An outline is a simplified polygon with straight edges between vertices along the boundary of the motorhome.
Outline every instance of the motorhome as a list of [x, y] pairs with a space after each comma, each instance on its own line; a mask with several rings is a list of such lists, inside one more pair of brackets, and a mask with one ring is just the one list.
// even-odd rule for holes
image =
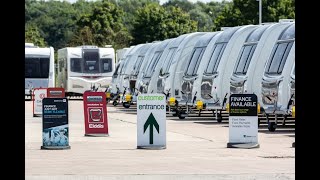
[[100, 47], [89, 45], [74, 47], [69, 47], [63, 48], [58, 50], [58, 74], [57, 78], [56, 87], [61, 87], [65, 89], [66, 96], [82, 96], [84, 92], [89, 90], [94, 91], [101, 91], [105, 92], [111, 83], [112, 78], [115, 68], [115, 53], [114, 48], [108, 46], [104, 47]]
[[277, 124], [278, 116], [283, 116], [284, 118], [288, 111], [288, 98], [290, 75], [291, 74], [295, 59], [295, 24], [292, 24], [281, 34], [275, 44], [271, 53], [264, 69], [261, 85], [261, 90], [262, 94], [261, 105], [262, 109], [267, 117], [272, 114], [276, 115], [274, 121], [268, 120], [268, 127], [269, 131], [275, 131]]
[[25, 43], [25, 96], [29, 97], [30, 96], [31, 97], [33, 87], [34, 88], [40, 88], [55, 87], [55, 79], [54, 58], [54, 51], [53, 47], [47, 47], [41, 48], [37, 46], [36, 46], [32, 43]]

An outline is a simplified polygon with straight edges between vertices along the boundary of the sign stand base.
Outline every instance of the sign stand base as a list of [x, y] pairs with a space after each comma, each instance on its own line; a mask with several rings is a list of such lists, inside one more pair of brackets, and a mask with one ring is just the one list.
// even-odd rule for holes
[[166, 146], [137, 146], [137, 149], [149, 149], [153, 150], [166, 149]]
[[293, 149], [295, 146], [295, 142], [293, 142], [292, 145]]
[[257, 143], [227, 143], [227, 148], [238, 148], [249, 149], [254, 148], [258, 148], [261, 146]]
[[92, 137], [107, 137], [110, 135], [108, 134], [96, 134], [90, 133], [92, 134], [86, 134], [83, 136]]
[[69, 149], [72, 147], [68, 146], [41, 146], [41, 149], [44, 150], [58, 150]]

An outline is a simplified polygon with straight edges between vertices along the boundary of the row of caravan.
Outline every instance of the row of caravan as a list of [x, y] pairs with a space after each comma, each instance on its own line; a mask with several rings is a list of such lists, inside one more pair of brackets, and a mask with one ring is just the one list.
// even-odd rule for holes
[[[265, 23], [261, 25], [248, 25], [225, 28], [221, 31], [213, 32], [198, 32], [185, 34], [175, 38], [132, 46], [124, 49], [114, 72], [109, 90], [114, 106], [122, 101], [124, 107], [129, 108], [136, 100], [137, 95], [141, 93], [159, 93], [167, 95], [168, 111], [183, 120], [189, 113], [205, 111], [213, 111], [218, 121], [222, 119], [221, 112], [227, 109], [229, 96], [234, 93], [253, 93], [257, 95], [260, 108], [266, 115], [287, 116], [294, 115], [295, 70], [294, 66], [295, 58], [295, 25], [294, 20], [281, 20], [276, 23]], [[277, 123], [270, 122], [271, 129]]]

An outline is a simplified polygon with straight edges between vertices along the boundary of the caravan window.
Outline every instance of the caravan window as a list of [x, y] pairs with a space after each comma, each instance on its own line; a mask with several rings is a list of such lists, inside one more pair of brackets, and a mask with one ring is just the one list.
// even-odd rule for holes
[[112, 59], [110, 58], [102, 58], [100, 59], [101, 63], [101, 67], [102, 71], [101, 72], [103, 73], [112, 72]]
[[134, 73], [133, 74], [133, 75], [137, 75], [139, 72], [139, 70], [144, 58], [144, 56], [139, 56], [133, 68]]
[[[80, 58], [70, 58], [71, 64], [71, 72], [77, 72], [81, 73], [82, 71], [81, 65], [82, 59]], [[61, 62], [63, 62], [62, 60]]]
[[221, 59], [223, 53], [227, 43], [218, 43], [220, 44], [215, 44], [215, 48], [214, 49], [211, 57], [205, 72], [205, 74], [213, 74], [217, 72], [217, 69]]
[[113, 77], [117, 77], [119, 69], [121, 63], [119, 63], [116, 67], [116, 68], [114, 72]]
[[126, 58], [124, 59], [124, 63], [121, 69], [120, 74], [124, 74], [127, 66], [129, 63], [129, 61], [132, 55], [130, 55], [126, 56]]
[[277, 43], [274, 48], [272, 52], [271, 58], [267, 66], [267, 70], [266, 73], [269, 74], [281, 74], [286, 61], [288, 55], [290, 51], [293, 44], [293, 41], [289, 41], [291, 42], [287, 42]]
[[187, 70], [186, 75], [189, 76], [195, 75], [197, 72], [198, 67], [202, 58], [205, 48], [203, 47], [199, 48], [195, 48], [190, 59], [191, 59], [187, 68]]
[[82, 72], [87, 73], [99, 73], [99, 53], [96, 51], [84, 51], [83, 55], [84, 65], [84, 71]]
[[172, 64], [173, 58], [176, 52], [176, 49], [178, 48], [171, 48], [169, 51], [164, 63], [163, 62], [162, 70], [162, 74], [167, 74], [169, 71], [170, 65]]
[[237, 74], [241, 74], [245, 75], [246, 74], [254, 52], [257, 45], [255, 44], [253, 45], [249, 45], [245, 46], [242, 48], [240, 57], [239, 57], [237, 65], [236, 65], [234, 73]]
[[157, 65], [162, 54], [162, 52], [156, 52], [151, 60], [151, 62], [150, 62], [146, 71], [146, 73], [144, 77], [151, 77], [156, 66]]
[[49, 74], [49, 65], [50, 59], [48, 58], [36, 58], [30, 57], [26, 58], [25, 59], [25, 78], [48, 78]]

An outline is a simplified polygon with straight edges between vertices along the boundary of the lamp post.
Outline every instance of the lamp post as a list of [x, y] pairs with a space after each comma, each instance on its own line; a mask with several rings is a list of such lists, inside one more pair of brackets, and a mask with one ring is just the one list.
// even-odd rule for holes
[[262, 0], [256, 0], [259, 1], [259, 25], [261, 25], [262, 21]]

